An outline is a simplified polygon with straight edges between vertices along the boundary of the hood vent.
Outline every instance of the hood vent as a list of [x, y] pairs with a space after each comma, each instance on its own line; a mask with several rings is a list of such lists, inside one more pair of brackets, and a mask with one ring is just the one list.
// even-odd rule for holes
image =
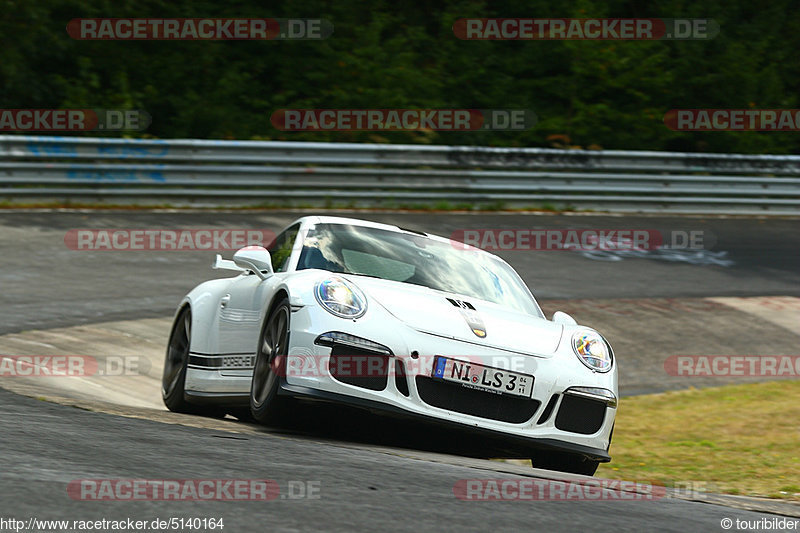
[[481, 317], [472, 304], [466, 301], [449, 298], [446, 298], [452, 305], [458, 308], [460, 313], [467, 323], [474, 334], [480, 338], [486, 338], [486, 328]]
[[468, 309], [474, 311], [476, 310], [474, 306], [470, 303], [466, 301], [458, 300], [450, 298], [445, 298], [454, 306], [463, 309]]

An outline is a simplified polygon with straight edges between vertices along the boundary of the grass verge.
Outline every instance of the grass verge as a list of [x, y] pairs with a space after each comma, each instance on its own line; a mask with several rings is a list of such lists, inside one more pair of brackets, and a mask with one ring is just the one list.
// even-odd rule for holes
[[612, 462], [600, 466], [597, 477], [647, 481], [672, 486], [684, 486], [688, 482], [696, 482], [710, 492], [800, 500], [800, 381], [774, 382], [687, 390], [623, 398], [620, 403], [611, 449]]

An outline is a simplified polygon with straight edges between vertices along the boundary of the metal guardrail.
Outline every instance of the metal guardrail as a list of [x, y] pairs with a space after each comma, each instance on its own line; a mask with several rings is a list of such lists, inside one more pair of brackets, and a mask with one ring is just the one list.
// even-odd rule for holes
[[549, 207], [610, 211], [800, 215], [800, 156], [704, 154], [638, 151], [600, 151], [524, 148], [253, 141], [158, 140], [15, 136], [0, 136], [0, 198], [8, 202], [55, 201], [191, 205], [310, 205], [359, 206], [486, 205], [513, 207]]

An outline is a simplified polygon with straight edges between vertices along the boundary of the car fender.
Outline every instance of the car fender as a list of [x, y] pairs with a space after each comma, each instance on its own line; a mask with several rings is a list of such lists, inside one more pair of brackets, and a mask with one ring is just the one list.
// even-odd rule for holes
[[335, 275], [327, 271], [312, 269], [294, 272], [285, 278], [277, 288], [278, 291], [282, 290], [289, 295], [290, 304], [294, 307], [299, 307], [313, 305], [318, 305], [314, 296], [314, 288], [317, 282], [327, 277]]

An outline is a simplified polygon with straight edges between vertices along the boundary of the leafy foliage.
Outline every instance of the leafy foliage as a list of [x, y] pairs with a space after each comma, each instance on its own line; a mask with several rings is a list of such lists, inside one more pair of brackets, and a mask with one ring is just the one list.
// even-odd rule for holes
[[[798, 153], [800, 137], [792, 132], [750, 132], [678, 133], [663, 125], [664, 112], [673, 108], [799, 108], [800, 66], [795, 55], [800, 46], [800, 18], [791, 0], [756, 3], [745, 0], [693, 2], [667, 0], [645, 3], [629, 0], [512, 1], [452, 0], [414, 2], [289, 0], [268, 7], [252, 0], [221, 2], [206, 0], [50, 0], [43, 2], [0, 0], [0, 40], [0, 106], [4, 108], [141, 108], [152, 114], [153, 124], [141, 135], [165, 138], [209, 138], [460, 144], [507, 146], [574, 146], [611, 149], [637, 149], [766, 153]], [[310, 17], [331, 20], [336, 31], [324, 41], [226, 41], [194, 42], [80, 41], [69, 38], [64, 26], [75, 17], [144, 17]], [[722, 26], [716, 39], [704, 41], [466, 41], [454, 37], [452, 23], [460, 17], [712, 17]], [[522, 132], [283, 132], [270, 125], [270, 113], [279, 108], [521, 108], [535, 110], [539, 120], [535, 128]]]

